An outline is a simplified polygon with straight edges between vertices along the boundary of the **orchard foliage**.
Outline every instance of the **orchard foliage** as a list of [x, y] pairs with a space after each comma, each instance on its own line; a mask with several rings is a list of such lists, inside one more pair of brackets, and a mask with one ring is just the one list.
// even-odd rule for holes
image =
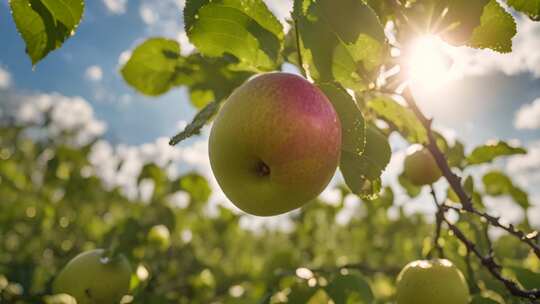
[[[38, 141], [31, 140], [31, 126], [3, 126], [0, 130], [1, 180], [0, 233], [0, 299], [6, 303], [52, 303], [52, 281], [68, 261], [85, 250], [106, 247], [117, 241], [118, 250], [128, 257], [134, 271], [131, 281], [132, 303], [326, 303], [330, 297], [336, 303], [386, 303], [394, 300], [395, 280], [398, 270], [409, 262], [427, 254], [432, 248], [431, 234], [433, 227], [422, 215], [406, 215], [402, 208], [392, 207], [394, 196], [392, 188], [385, 188], [377, 200], [361, 202], [344, 186], [338, 188], [339, 198], [334, 205], [317, 200], [291, 216], [293, 227], [290, 231], [264, 229], [253, 232], [240, 227], [241, 216], [222, 206], [215, 217], [209, 217], [205, 211], [211, 189], [206, 180], [195, 172], [188, 172], [170, 180], [163, 168], [153, 163], [146, 164], [140, 174], [139, 180], [150, 178], [156, 185], [150, 202], [126, 198], [118, 188], [107, 189], [97, 177], [86, 173], [92, 169], [88, 157], [94, 143], [80, 148], [69, 146], [63, 138], [49, 138]], [[510, 298], [507, 290], [476, 261], [471, 259], [472, 273], [467, 272], [465, 247], [445, 231], [440, 242], [444, 244], [446, 257], [454, 261], [467, 276], [469, 283], [497, 300], [506, 299], [505, 303], [522, 303]], [[509, 236], [503, 236], [493, 244], [496, 253], [503, 257], [509, 268], [525, 286], [538, 286], [540, 263], [519, 241]], [[481, 248], [488, 248], [481, 221], [467, 215], [458, 226], [471, 235]], [[189, 194], [189, 206], [180, 209], [172, 203], [171, 195], [182, 190]], [[164, 245], [152, 236], [158, 225], [166, 227], [170, 234], [170, 243]], [[349, 223], [341, 224], [341, 219], [347, 212], [353, 216]], [[520, 227], [528, 227], [525, 221]]]
[[[449, 44], [490, 50], [503, 53], [511, 52], [516, 26], [513, 15], [497, 0], [294, 0], [287, 31], [261, 0], [187, 0], [183, 14], [186, 34], [197, 51], [183, 56], [178, 41], [156, 36], [138, 45], [120, 71], [126, 82], [142, 95], [158, 96], [180, 86], [188, 87], [191, 104], [200, 111], [184, 131], [171, 138], [172, 145], [200, 133], [202, 127], [211, 121], [231, 92], [248, 78], [259, 73], [279, 70], [284, 63], [292, 64], [327, 95], [339, 115], [343, 131], [339, 168], [345, 184], [339, 187], [340, 199], [336, 205], [315, 201], [290, 216], [294, 224], [292, 230], [286, 232], [264, 229], [254, 232], [240, 228], [241, 216], [221, 206], [215, 218], [204, 212], [211, 191], [207, 181], [195, 171], [171, 180], [160, 166], [150, 163], [143, 168], [139, 179], [151, 179], [155, 185], [150, 203], [128, 198], [117, 189], [109, 189], [89, 171], [88, 154], [93, 144], [76, 148], [59, 138], [36, 138], [27, 126], [5, 121], [0, 131], [0, 300], [19, 303], [56, 302], [50, 295], [52, 279], [69, 259], [86, 249], [111, 248], [127, 256], [135, 270], [131, 282], [131, 296], [123, 301], [137, 303], [377, 303], [395, 301], [395, 278], [398, 270], [412, 260], [439, 255], [450, 259], [466, 276], [474, 303], [526, 303], [540, 299], [540, 253], [538, 238], [526, 218], [518, 225], [503, 225], [483, 204], [484, 196], [509, 196], [526, 212], [530, 205], [528, 194], [501, 171], [488, 171], [478, 180], [467, 174], [476, 167], [507, 156], [526, 153], [525, 149], [500, 141], [473, 148], [469, 154], [460, 141], [447, 142], [418, 108], [407, 84], [406, 69], [391, 50], [406, 56], [412, 41], [424, 34], [436, 34]], [[396, 132], [411, 144], [423, 144], [434, 157], [444, 177], [445, 197], [438, 197], [432, 189], [437, 211], [435, 223], [428, 223], [422, 215], [406, 215], [401, 207], [393, 206], [395, 189], [381, 183], [381, 175], [392, 157], [388, 137]], [[34, 65], [72, 36], [83, 16], [83, 0], [9, 0], [14, 22], [26, 44], [26, 51]], [[533, 20], [539, 20], [539, 0], [507, 0], [508, 8]], [[177, 208], [169, 204], [170, 195], [183, 190], [191, 196], [188, 208]], [[165, 246], [147, 235], [157, 226], [169, 229], [171, 242]], [[400, 185], [412, 199], [423, 191], [403, 174], [399, 176]], [[335, 223], [352, 200], [357, 208], [350, 223]], [[487, 234], [488, 228], [494, 226], [508, 232], [494, 241]], [[399, 73], [387, 73], [398, 67]]]

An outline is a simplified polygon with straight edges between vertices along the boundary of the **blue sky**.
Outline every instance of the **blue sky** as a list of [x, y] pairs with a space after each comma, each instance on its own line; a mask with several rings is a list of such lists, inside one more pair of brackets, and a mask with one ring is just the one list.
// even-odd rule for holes
[[[49, 54], [33, 71], [30, 61], [24, 52], [24, 44], [17, 32], [6, 4], [8, 0], [2, 0], [0, 7], [0, 35], [4, 44], [0, 49], [0, 65], [10, 73], [15, 90], [30, 92], [56, 92], [68, 96], [81, 96], [91, 103], [98, 117], [106, 122], [109, 127], [107, 137], [113, 141], [138, 144], [150, 141], [159, 136], [169, 136], [177, 130], [176, 124], [180, 120], [189, 118], [193, 113], [186, 100], [185, 90], [178, 89], [158, 98], [147, 98], [137, 94], [125, 84], [118, 72], [120, 54], [152, 34], [139, 15], [139, 1], [130, 1], [124, 14], [113, 14], [102, 1], [87, 1], [84, 18], [76, 34], [65, 43], [62, 48]], [[102, 79], [98, 82], [89, 80], [85, 76], [86, 68], [98, 65], [102, 71]]]
[[[24, 52], [24, 44], [16, 30], [8, 8], [7, 0], [0, 0], [0, 35], [2, 42], [0, 49], [0, 94], [30, 96], [38, 94], [54, 94], [70, 97], [80, 96], [90, 104], [96, 118], [105, 122], [107, 126], [105, 137], [110, 143], [135, 146], [150, 143], [160, 147], [164, 144], [164, 138], [172, 135], [179, 130], [183, 122], [190, 120], [195, 112], [189, 105], [185, 88], [175, 89], [160, 97], [146, 97], [139, 95], [123, 81], [118, 71], [121, 61], [129, 55], [129, 50], [149, 36], [162, 36], [179, 40], [185, 51], [189, 49], [182, 26], [181, 11], [184, 0], [87, 0], [84, 18], [75, 35], [64, 44], [62, 48], [51, 53], [33, 70], [30, 61]], [[434, 116], [436, 122], [446, 133], [464, 140], [469, 148], [493, 138], [516, 140], [533, 150], [532, 156], [516, 158], [510, 165], [506, 162], [499, 165], [518, 176], [523, 186], [532, 191], [539, 193], [533, 200], [537, 201], [540, 197], [540, 138], [540, 59], [540, 25], [519, 17], [518, 22], [519, 35], [514, 39], [514, 53], [506, 55], [497, 54], [490, 51], [477, 51], [465, 48], [453, 49], [446, 54], [454, 60], [457, 77], [435, 89], [424, 89], [421, 84], [414, 87], [420, 106], [428, 113]], [[199, 158], [205, 158], [204, 137], [183, 143], [182, 152], [197, 165], [203, 162], [194, 155], [202, 154]], [[269, 6], [282, 21], [290, 8], [290, 1], [280, 0], [266, 0]], [[201, 165], [204, 170], [208, 170], [208, 165]]]
[[[75, 36], [69, 39], [62, 48], [52, 53], [33, 70], [30, 62], [24, 53], [24, 43], [17, 33], [7, 6], [7, 0], [2, 0], [0, 7], [0, 36], [5, 45], [0, 48], [0, 66], [9, 72], [15, 90], [27, 92], [56, 92], [68, 96], [81, 96], [91, 103], [98, 117], [108, 123], [107, 137], [116, 142], [138, 144], [150, 141], [160, 136], [169, 136], [178, 130], [177, 122], [188, 119], [195, 113], [189, 106], [185, 89], [176, 89], [158, 98], [140, 96], [124, 83], [118, 72], [120, 55], [148, 37], [161, 34], [174, 39], [182, 29], [180, 8], [170, 13], [171, 8], [182, 5], [182, 1], [167, 0], [158, 5], [156, 1], [130, 1], [125, 3], [119, 0], [87, 1], [84, 18]], [[525, 141], [540, 139], [539, 129], [518, 130], [514, 126], [514, 113], [522, 106], [540, 97], [540, 78], [534, 76], [531, 71], [515, 72], [509, 75], [496, 68], [480, 75], [466, 76], [461, 80], [453, 82], [430, 94], [420, 95], [420, 99], [426, 110], [434, 115], [442, 126], [454, 129], [471, 143], [480, 143], [491, 138], [518, 139]], [[168, 10], [166, 18], [151, 24], [143, 22], [144, 8], [154, 9], [155, 16]], [[98, 66], [102, 75], [99, 81], [91, 81], [84, 75], [90, 66]], [[124, 6], [124, 10], [115, 8], [119, 6]]]

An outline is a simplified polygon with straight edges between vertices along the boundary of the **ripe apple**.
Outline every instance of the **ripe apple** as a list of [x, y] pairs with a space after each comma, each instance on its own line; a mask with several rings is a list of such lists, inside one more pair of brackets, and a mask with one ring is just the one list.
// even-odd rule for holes
[[451, 262], [445, 259], [437, 259], [433, 260], [420, 260], [414, 261], [405, 266], [397, 278], [397, 304], [465, 304], [469, 303], [469, 293], [467, 284], [463, 275], [457, 267]]
[[323, 191], [334, 174], [340, 158], [341, 136], [341, 127], [339, 119], [331, 103], [319, 89], [303, 78], [293, 74], [277, 72], [256, 76], [237, 88], [227, 100], [214, 121], [209, 140], [209, 154], [212, 170], [221, 188], [229, 199], [239, 208], [248, 213], [260, 216], [269, 216], [288, 212], [301, 206], [314, 198]]
[[419, 145], [412, 145], [408, 151], [404, 164], [404, 172], [406, 177], [414, 184], [419, 186], [432, 184], [438, 180], [442, 175], [442, 174], [437, 164], [435, 159], [427, 148], [425, 148]]
[[106, 258], [104, 249], [97, 249], [81, 253], [70, 261], [63, 269], [56, 278], [53, 284], [53, 289], [54, 293], [65, 293], [71, 295], [76, 299], [78, 304], [92, 304], [119, 303], [122, 296], [128, 293], [131, 276], [131, 268], [126, 258], [122, 254], [112, 258]]

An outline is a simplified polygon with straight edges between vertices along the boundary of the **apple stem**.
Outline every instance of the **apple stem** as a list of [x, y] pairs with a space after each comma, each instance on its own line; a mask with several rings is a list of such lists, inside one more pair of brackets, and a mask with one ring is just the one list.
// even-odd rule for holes
[[115, 235], [112, 240], [108, 248], [104, 251], [101, 262], [105, 264], [112, 260], [117, 255], [119, 246], [118, 245], [118, 237]]

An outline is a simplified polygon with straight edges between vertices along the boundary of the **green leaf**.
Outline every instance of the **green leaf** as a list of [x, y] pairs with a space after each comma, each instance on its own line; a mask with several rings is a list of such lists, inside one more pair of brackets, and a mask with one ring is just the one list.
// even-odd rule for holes
[[483, 180], [485, 191], [488, 195], [494, 196], [507, 195], [511, 196], [515, 202], [519, 204], [523, 209], [527, 209], [530, 205], [527, 193], [520, 188], [516, 186], [512, 183], [511, 179], [503, 173], [499, 171], [491, 171], [483, 176]]
[[471, 304], [498, 304], [500, 303], [496, 301], [489, 298], [484, 297], [480, 295], [475, 295], [470, 303]]
[[371, 8], [360, 0], [341, 0], [337, 6], [334, 0], [294, 0], [294, 14], [301, 42], [301, 51], [304, 67], [311, 77], [320, 82], [327, 82], [338, 81], [343, 87], [359, 91], [365, 90], [375, 79], [377, 70], [383, 60], [386, 50], [384, 30], [378, 18]]
[[360, 155], [364, 150], [366, 144], [365, 125], [363, 116], [355, 102], [349, 94], [341, 87], [330, 84], [323, 84], [319, 86], [332, 103], [340, 119], [342, 131], [342, 151], [348, 152], [354, 154]]
[[530, 269], [522, 268], [524, 267], [512, 266], [507, 267], [510, 268], [514, 273], [519, 282], [524, 288], [529, 289], [534, 289], [539, 287], [540, 285], [540, 273], [531, 271]]
[[491, 0], [485, 7], [481, 19], [481, 25], [474, 29], [468, 45], [477, 48], [489, 48], [498, 52], [507, 53], [512, 51], [512, 39], [517, 32], [516, 24], [513, 17], [495, 0]]
[[540, 21], [540, 0], [509, 0], [507, 1], [510, 6], [516, 10], [521, 12], [529, 16], [530, 19], [534, 21]]
[[462, 168], [464, 160], [465, 160], [465, 151], [464, 146], [460, 141], [456, 141], [454, 145], [452, 147], [448, 148], [445, 154], [446, 154], [447, 159], [448, 163], [451, 167], [455, 167]]
[[288, 303], [308, 303], [308, 302], [314, 295], [317, 291], [318, 289], [310, 287], [304, 284], [297, 284], [299, 283], [295, 284], [291, 287], [291, 291], [288, 296]]
[[340, 163], [340, 170], [348, 187], [355, 193], [364, 198], [374, 199], [378, 196], [381, 186], [380, 176], [390, 160], [391, 154], [391, 149], [387, 139], [376, 127], [369, 125], [366, 130], [366, 146], [364, 152], [360, 155], [346, 151], [342, 151]]
[[[512, 16], [502, 8], [496, 0], [478, 0], [474, 1], [466, 0], [446, 0], [437, 2], [436, 13], [435, 17], [420, 10], [420, 16], [429, 20], [434, 27], [433, 31], [440, 35], [447, 42], [457, 46], [467, 45], [476, 48], [489, 48], [496, 51], [505, 53], [511, 51], [512, 45], [512, 38], [516, 33], [516, 25]], [[434, 2], [428, 1], [422, 1], [420, 3], [427, 3], [431, 4]]]
[[272, 13], [268, 9], [262, 0], [247, 0], [243, 1], [231, 0], [188, 0], [184, 11], [185, 29], [190, 40], [202, 54], [212, 57], [219, 57], [229, 54], [237, 58], [239, 62], [237, 68], [254, 71], [265, 71], [275, 69], [279, 63], [284, 36], [282, 26]]
[[206, 202], [211, 194], [211, 189], [206, 179], [200, 175], [195, 173], [189, 173], [182, 176], [176, 180], [172, 182], [172, 192], [174, 192], [182, 190], [188, 192], [191, 196], [192, 199], [198, 202]]
[[378, 98], [368, 102], [367, 106], [375, 112], [380, 117], [392, 125], [396, 127], [399, 132], [408, 140], [412, 142], [421, 143], [427, 142], [427, 134], [425, 129], [421, 123], [410, 109], [389, 98], [383, 97]]
[[83, 15], [84, 7], [84, 2], [81, 0], [9, 0], [14, 21], [18, 30], [26, 44], [26, 51], [34, 66], [49, 53], [58, 48], [73, 34], [80, 22]]
[[219, 102], [212, 102], [207, 104], [203, 109], [199, 111], [190, 124], [185, 127], [183, 131], [182, 131], [176, 135], [170, 140], [169, 144], [173, 146], [186, 139], [192, 136], [200, 134], [200, 131], [205, 124], [217, 113], [220, 107]]
[[367, 304], [373, 302], [374, 297], [368, 282], [365, 278], [358, 274], [348, 274], [346, 275], [339, 275], [333, 279], [325, 289], [328, 294], [336, 304], [359, 303], [359, 304], [363, 303]]
[[322, 289], [318, 289], [314, 294], [309, 300], [306, 304], [326, 304], [330, 303], [330, 299], [331, 300], [326, 292]]
[[162, 194], [167, 190], [168, 178], [166, 172], [155, 164], [152, 163], [144, 165], [139, 175], [138, 179], [138, 183], [145, 179], [149, 179], [154, 182], [154, 186], [153, 195], [158, 196]]
[[[437, 21], [437, 18], [434, 18], [434, 22], [439, 23], [436, 32], [440, 32], [440, 36], [448, 43], [459, 46], [466, 44], [470, 39], [474, 31], [481, 23], [481, 19], [484, 9], [490, 0], [477, 0], [473, 1], [467, 0], [446, 0], [444, 1], [439, 1], [437, 11], [443, 17], [441, 22]], [[430, 16], [423, 11], [421, 15], [430, 18]]]
[[387, 186], [388, 187], [384, 187], [383, 191], [381, 191], [379, 196], [377, 198], [370, 200], [370, 203], [375, 206], [384, 208], [386, 209], [392, 206], [395, 198], [394, 193], [391, 187]]
[[398, 178], [398, 180], [400, 184], [406, 191], [409, 197], [413, 198], [417, 196], [421, 193], [422, 187], [414, 184], [406, 177], [404, 173], [401, 173]]
[[173, 87], [184, 85], [189, 85], [191, 102], [195, 107], [200, 109], [213, 101], [220, 101], [228, 96], [232, 90], [244, 82], [252, 73], [240, 71], [234, 71], [229, 68], [233, 62], [223, 58], [204, 58], [199, 54], [193, 54], [187, 57], [180, 56], [180, 46], [176, 41], [163, 38], [150, 38], [135, 48], [131, 57], [121, 70], [124, 80], [141, 93], [146, 95], [155, 96], [168, 92]]
[[176, 41], [163, 38], [150, 38], [135, 48], [129, 60], [121, 69], [121, 73], [126, 82], [142, 93], [151, 96], [156, 96], [165, 93], [173, 86], [182, 81], [179, 80], [182, 65], [185, 61], [180, 54], [180, 45]]
[[198, 54], [193, 54], [186, 59], [189, 66], [188, 83], [190, 92], [191, 102], [196, 108], [201, 109], [213, 101], [221, 101], [225, 99], [230, 95], [232, 91], [246, 81], [254, 73], [243, 71], [236, 71], [229, 67], [233, 63], [225, 58], [205, 58]]
[[11, 160], [3, 160], [0, 163], [0, 181], [5, 184], [9, 185], [16, 189], [21, 190], [25, 189], [28, 183], [27, 177], [21, 169], [21, 165], [16, 162], [17, 161]]
[[525, 154], [528, 152], [526, 150], [520, 147], [514, 147], [503, 141], [499, 141], [490, 143], [477, 147], [468, 155], [466, 160], [468, 165], [473, 165], [492, 162], [496, 158], [502, 156], [507, 156], [519, 154]]

